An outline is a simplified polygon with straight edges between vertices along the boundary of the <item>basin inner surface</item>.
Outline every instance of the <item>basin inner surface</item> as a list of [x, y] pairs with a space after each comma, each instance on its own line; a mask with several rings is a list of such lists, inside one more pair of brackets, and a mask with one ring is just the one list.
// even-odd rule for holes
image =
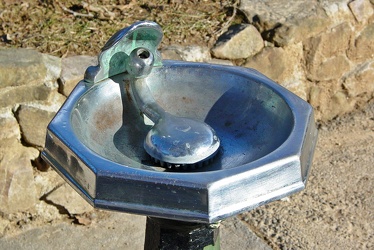
[[[210, 125], [216, 132], [221, 141], [220, 149], [213, 163], [196, 171], [213, 171], [238, 167], [256, 160], [272, 152], [282, 144], [289, 136], [294, 126], [294, 119], [291, 109], [275, 85], [269, 80], [252, 71], [238, 68], [187, 63], [178, 64], [165, 62], [163, 67], [153, 69], [151, 74], [146, 79], [147, 83], [157, 102], [168, 112], [174, 115], [193, 118], [203, 121]], [[165, 171], [153, 163], [143, 148], [144, 138], [152, 126], [144, 124], [144, 119], [133, 100], [129, 85], [123, 73], [95, 85], [82, 95], [73, 108], [71, 115], [71, 122], [73, 130], [80, 141], [94, 152], [107, 159], [129, 167], [161, 171]]]

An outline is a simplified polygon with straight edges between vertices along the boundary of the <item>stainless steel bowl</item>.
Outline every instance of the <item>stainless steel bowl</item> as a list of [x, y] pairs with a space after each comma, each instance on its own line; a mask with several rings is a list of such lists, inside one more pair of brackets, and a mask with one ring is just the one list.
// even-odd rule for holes
[[213, 128], [220, 139], [221, 146], [214, 160], [209, 165], [191, 172], [179, 172], [166, 170], [153, 163], [143, 147], [144, 139], [151, 127], [144, 119], [134, 101], [126, 81], [127, 72], [116, 74], [100, 80], [94, 84], [82, 80], [76, 87], [48, 127], [45, 149], [42, 154], [44, 159], [50, 164], [91, 204], [96, 207], [178, 220], [211, 223], [269, 202], [289, 195], [305, 188], [317, 138], [317, 131], [314, 120], [312, 107], [306, 102], [253, 69], [208, 64], [173, 61], [162, 61], [162, 66], [153, 68], [148, 76], [144, 79], [157, 103], [166, 111], [176, 116], [187, 117], [204, 122]]

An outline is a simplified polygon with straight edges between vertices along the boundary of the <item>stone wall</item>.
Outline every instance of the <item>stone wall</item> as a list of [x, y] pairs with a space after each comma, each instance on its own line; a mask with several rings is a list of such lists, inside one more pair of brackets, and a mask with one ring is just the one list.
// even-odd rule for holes
[[374, 30], [373, 1], [365, 0], [332, 0], [310, 1], [298, 0], [294, 1], [282, 0], [262, 0], [258, 1], [242, 0], [239, 8], [245, 15], [248, 20], [248, 24], [241, 24], [233, 27], [221, 37], [212, 52], [216, 58], [241, 60], [237, 63], [241, 66], [255, 68], [266, 75], [310, 102], [316, 110], [316, 117], [320, 120], [327, 120], [335, 117], [365, 103], [373, 97], [374, 89]]
[[70, 216], [89, 212], [92, 208], [78, 195], [53, 171], [40, 159], [40, 152], [44, 146], [47, 125], [61, 106], [77, 82], [81, 79], [86, 68], [97, 63], [95, 57], [78, 56], [63, 59], [43, 54], [33, 50], [21, 49], [0, 49], [0, 185], [0, 237], [12, 218], [23, 218], [28, 216], [46, 221], [50, 221], [60, 218], [63, 212]]
[[[255, 68], [308, 101], [316, 108], [316, 118], [324, 121], [351, 110], [367, 102], [374, 94], [374, 32], [373, 1], [365, 0], [353, 0], [290, 1], [282, 0], [272, 1], [268, 0], [254, 1], [242, 0], [238, 10], [246, 15], [248, 22], [231, 26], [218, 40], [214, 48], [170, 46], [161, 50], [164, 58], [235, 65]], [[44, 164], [39, 155], [43, 147], [47, 125], [82, 76], [87, 66], [96, 64], [96, 57], [78, 56], [61, 59], [31, 50], [21, 49], [1, 49], [0, 54], [0, 214], [0, 236], [8, 222], [9, 216], [27, 211], [48, 221], [59, 218], [63, 212], [72, 217], [92, 209], [53, 172]]]

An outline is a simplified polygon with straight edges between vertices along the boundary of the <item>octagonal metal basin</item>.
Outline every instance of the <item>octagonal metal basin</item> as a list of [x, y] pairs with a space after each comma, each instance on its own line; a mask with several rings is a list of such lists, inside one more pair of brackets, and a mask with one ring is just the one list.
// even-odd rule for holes
[[58, 171], [84, 198], [95, 207], [179, 220], [211, 223], [302, 190], [305, 186], [316, 142], [317, 132], [314, 121], [312, 106], [287, 90], [254, 70], [236, 67], [174, 61], [163, 61], [163, 66], [154, 68], [146, 81], [155, 99], [163, 109], [174, 115], [193, 118], [205, 122], [214, 129], [221, 142], [219, 151], [211, 164], [193, 171], [183, 172], [167, 170], [154, 164], [143, 148], [144, 139], [151, 127], [140, 113], [134, 102], [125, 74], [119, 74], [94, 85], [81, 81], [74, 90], [48, 127], [46, 146], [42, 154], [44, 159]]

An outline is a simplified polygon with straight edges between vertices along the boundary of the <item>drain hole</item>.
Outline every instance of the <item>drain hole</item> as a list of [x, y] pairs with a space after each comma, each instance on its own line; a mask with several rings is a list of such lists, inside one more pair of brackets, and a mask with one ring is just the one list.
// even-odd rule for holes
[[137, 52], [137, 56], [142, 59], [146, 59], [150, 57], [150, 52], [147, 50], [143, 49], [139, 49]]

